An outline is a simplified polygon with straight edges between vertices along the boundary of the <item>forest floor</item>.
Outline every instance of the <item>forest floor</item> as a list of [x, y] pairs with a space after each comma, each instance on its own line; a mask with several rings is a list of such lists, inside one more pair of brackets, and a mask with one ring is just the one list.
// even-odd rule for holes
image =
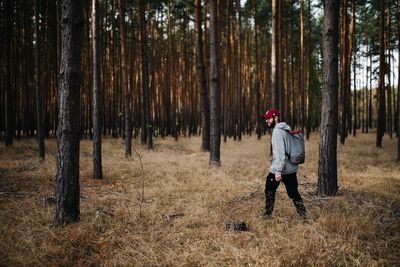
[[[385, 135], [382, 149], [375, 148], [375, 133], [360, 134], [355, 138], [349, 137], [345, 145], [338, 145], [339, 194], [335, 197], [320, 198], [315, 195], [317, 185], [318, 134], [313, 134], [306, 143], [307, 157], [298, 174], [299, 189], [308, 211], [309, 220], [305, 224], [300, 221], [282, 185], [278, 189], [273, 220], [263, 219], [265, 177], [269, 166], [269, 135], [259, 139], [247, 136], [240, 142], [229, 140], [221, 146], [221, 168], [208, 167], [209, 154], [200, 150], [201, 137], [181, 138], [176, 142], [171, 138], [156, 138], [154, 151], [149, 151], [134, 142], [142, 156], [145, 174], [144, 200], [141, 217], [139, 211], [141, 195], [141, 168], [138, 158], [124, 159], [123, 140], [107, 138], [103, 140], [103, 180], [91, 180], [92, 166], [91, 154], [92, 144], [88, 139], [81, 142], [81, 222], [56, 229], [51, 227], [54, 209], [51, 198], [54, 194], [56, 155], [56, 139], [46, 139], [46, 158], [44, 162], [38, 162], [35, 139], [16, 141], [11, 148], [0, 147], [0, 266], [71, 266], [75, 265], [132, 266], [354, 266], [400, 266], [400, 165], [396, 160], [397, 141]], [[224, 222], [237, 220], [247, 223], [249, 231], [227, 231]]]

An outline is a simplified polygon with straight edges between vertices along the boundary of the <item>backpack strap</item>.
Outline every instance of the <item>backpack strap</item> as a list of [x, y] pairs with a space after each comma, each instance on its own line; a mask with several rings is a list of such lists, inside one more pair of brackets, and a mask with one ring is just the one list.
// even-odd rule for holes
[[289, 134], [298, 134], [302, 132], [300, 129], [295, 129], [297, 130], [293, 130], [289, 132], [288, 130]]
[[[290, 155], [286, 150], [286, 143], [285, 145], [285, 154], [287, 157], [289, 161], [290, 159]], [[290, 139], [290, 135], [292, 134], [292, 131], [285, 130], [281, 129], [289, 135], [288, 139], [289, 137]], [[285, 139], [284, 142], [286, 141]], [[289, 142], [290, 144], [290, 141]]]

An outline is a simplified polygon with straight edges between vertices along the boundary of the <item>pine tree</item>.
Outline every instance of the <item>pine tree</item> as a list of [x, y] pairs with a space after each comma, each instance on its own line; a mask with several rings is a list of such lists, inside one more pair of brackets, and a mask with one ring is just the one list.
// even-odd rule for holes
[[218, 48], [219, 44], [218, 39], [218, 29], [217, 6], [217, 0], [211, 0], [209, 8], [210, 10], [210, 101], [210, 159], [209, 164], [215, 166], [220, 166], [220, 149], [221, 135], [220, 122], [221, 100], [219, 82], [219, 71], [218, 54], [219, 56]]
[[321, 121], [318, 170], [318, 187], [317, 189], [318, 195], [335, 195], [338, 189], [337, 180], [337, 125], [338, 103], [338, 30], [339, 0], [324, 0], [324, 17], [323, 40], [323, 87]]
[[61, 7], [61, 37], [62, 41], [60, 71], [60, 88], [59, 111], [59, 120], [57, 132], [57, 158], [56, 181], [56, 206], [54, 220], [54, 226], [60, 226], [66, 223], [75, 222], [79, 221], [80, 215], [79, 156], [80, 149], [79, 145], [80, 125], [80, 93], [79, 93], [81, 78], [80, 68], [81, 50], [81, 35], [83, 23], [83, 17], [81, 4], [81, 0], [63, 0]]

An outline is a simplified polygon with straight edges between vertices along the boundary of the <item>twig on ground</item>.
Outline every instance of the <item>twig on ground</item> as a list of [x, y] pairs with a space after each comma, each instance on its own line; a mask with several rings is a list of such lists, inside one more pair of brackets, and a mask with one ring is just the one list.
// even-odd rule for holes
[[259, 190], [261, 186], [260, 182], [259, 184], [258, 182], [256, 190], [252, 192], [248, 193], [244, 196], [241, 197], [240, 200], [245, 200], [245, 201], [250, 199], [255, 196], [255, 195]]
[[176, 213], [174, 214], [165, 214], [163, 215], [164, 219], [168, 222], [170, 222], [174, 219], [181, 217], [182, 217], [186, 214], [182, 213]]
[[142, 174], [141, 177], [141, 191], [140, 202], [139, 215], [141, 218], [142, 214], [142, 208], [144, 201], [144, 186], [145, 174], [143, 166], [141, 154], [139, 153], [135, 147], [135, 146], [132, 145], [133, 149], [135, 153], [138, 157], [140, 162]]

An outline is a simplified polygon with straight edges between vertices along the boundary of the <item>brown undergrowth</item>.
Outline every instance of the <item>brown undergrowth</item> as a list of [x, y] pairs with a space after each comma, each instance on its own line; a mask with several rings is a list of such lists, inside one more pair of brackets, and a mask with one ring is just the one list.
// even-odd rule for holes
[[[375, 149], [375, 134], [359, 134], [356, 138], [350, 137], [344, 146], [338, 145], [339, 196], [319, 199], [316, 195], [318, 151], [318, 134], [313, 134], [307, 144], [307, 161], [299, 170], [299, 187], [309, 213], [308, 223], [300, 222], [282, 185], [278, 190], [273, 220], [264, 220], [261, 216], [264, 204], [264, 182], [268, 167], [269, 135], [259, 140], [254, 137], [245, 137], [242, 142], [229, 141], [221, 147], [222, 167], [211, 169], [208, 165], [209, 154], [200, 150], [200, 137], [182, 138], [177, 142], [172, 139], [155, 139], [155, 151], [147, 151], [134, 141], [142, 156], [146, 175], [143, 214], [139, 216], [141, 168], [138, 158], [125, 159], [122, 140], [105, 139], [103, 143], [103, 181], [91, 180], [91, 141], [81, 141], [81, 222], [58, 229], [51, 228], [54, 207], [51, 200], [54, 190], [56, 144], [54, 139], [46, 140], [46, 161], [38, 162], [35, 139], [16, 141], [13, 148], [0, 147], [0, 265], [15, 266], [70, 266], [74, 265], [135, 266], [151, 265], [156, 266], [381, 266], [399, 266], [400, 259], [400, 164], [395, 162], [397, 142], [385, 136], [383, 149]], [[224, 222], [230, 220], [245, 221], [250, 231], [242, 232], [226, 232]]]

